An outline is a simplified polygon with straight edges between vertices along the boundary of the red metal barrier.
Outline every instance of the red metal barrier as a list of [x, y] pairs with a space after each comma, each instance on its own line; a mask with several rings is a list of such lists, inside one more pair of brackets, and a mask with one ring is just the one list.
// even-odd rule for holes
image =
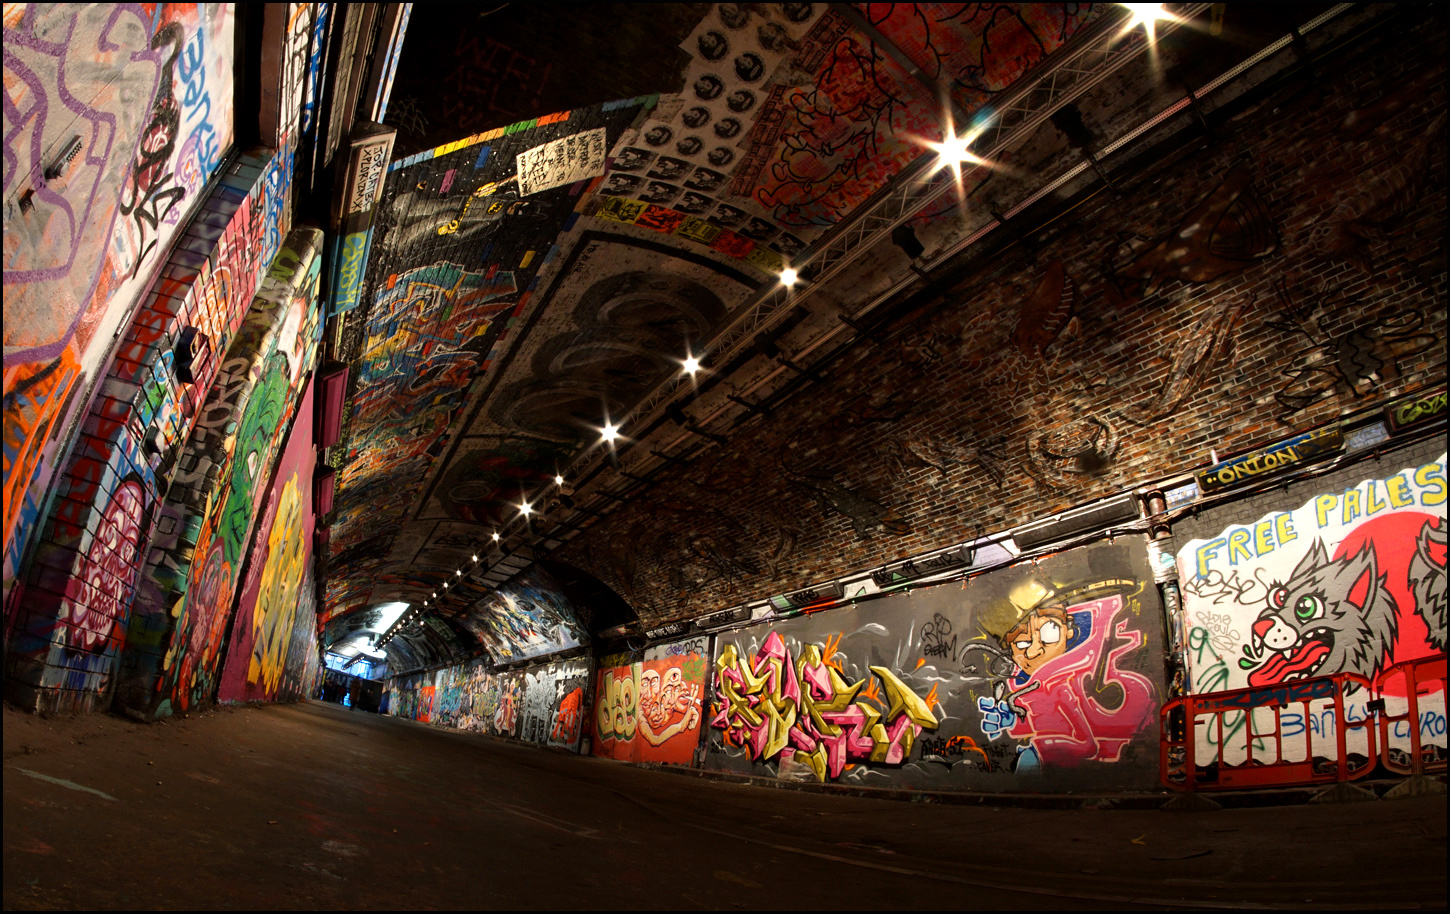
[[[1389, 771], [1412, 776], [1447, 771], [1446, 755], [1438, 755], [1422, 744], [1423, 726], [1420, 713], [1423, 696], [1440, 693], [1443, 707], [1447, 690], [1447, 656], [1443, 654], [1394, 664], [1382, 672], [1375, 680], [1376, 699], [1371, 706], [1378, 720], [1382, 763]], [[1406, 738], [1410, 745], [1407, 763], [1394, 755], [1391, 744], [1402, 737], [1392, 737], [1392, 727], [1399, 722], [1408, 723]], [[1405, 702], [1406, 707], [1403, 713], [1391, 714], [1385, 708], [1386, 699]], [[1442, 717], [1450, 708], [1442, 707]]]
[[[1373, 685], [1364, 677], [1345, 673], [1263, 687], [1187, 696], [1166, 703], [1160, 713], [1160, 778], [1168, 788], [1189, 791], [1298, 786], [1351, 780], [1368, 774], [1377, 759], [1374, 717], [1350, 722], [1345, 715], [1345, 695], [1363, 689], [1368, 700]], [[1335, 758], [1314, 755], [1315, 731], [1328, 725], [1327, 714], [1316, 714], [1313, 704], [1331, 699]], [[1197, 738], [1199, 719], [1205, 718], [1210, 743], [1214, 748], [1212, 759], [1198, 758]], [[1350, 758], [1348, 736], [1357, 730], [1367, 742], [1364, 753]], [[1298, 730], [1284, 733], [1284, 713], [1292, 705], [1299, 704]], [[1273, 727], [1256, 731], [1255, 710], [1272, 709]]]

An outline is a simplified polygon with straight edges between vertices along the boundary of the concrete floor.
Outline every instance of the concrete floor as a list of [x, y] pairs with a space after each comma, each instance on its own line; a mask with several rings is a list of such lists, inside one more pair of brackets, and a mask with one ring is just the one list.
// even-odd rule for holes
[[906, 803], [775, 790], [646, 770], [310, 702], [299, 705], [228, 709], [147, 727], [101, 715], [45, 720], [6, 708], [4, 720], [4, 908], [346, 909], [497, 908], [918, 909], [1244, 907], [1445, 907], [1447, 798], [1439, 796], [1345, 804], [1188, 812], [993, 808]]

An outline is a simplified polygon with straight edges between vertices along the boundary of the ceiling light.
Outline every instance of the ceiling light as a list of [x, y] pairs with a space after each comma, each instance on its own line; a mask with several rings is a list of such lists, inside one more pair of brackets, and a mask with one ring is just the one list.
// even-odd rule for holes
[[619, 426], [607, 421], [605, 427], [601, 430], [602, 438], [605, 442], [613, 444], [620, 436]]
[[790, 287], [795, 285], [798, 280], [799, 276], [798, 272], [794, 269], [790, 267], [786, 267], [780, 274], [780, 279], [783, 285]]
[[492, 533], [492, 538], [495, 542], [500, 540], [500, 535], [497, 531]]
[[699, 359], [691, 355], [686, 358], [683, 362], [683, 371], [688, 374], [694, 374], [700, 369], [701, 364]]
[[479, 562], [479, 557], [475, 554], [473, 555], [472, 556], [472, 561], [476, 563]]
[[531, 505], [525, 499], [519, 506], [521, 514], [526, 517], [530, 515], [533, 510]]
[[1129, 11], [1129, 18], [1124, 27], [1125, 32], [1142, 25], [1150, 42], [1155, 39], [1156, 22], [1160, 20], [1178, 21], [1177, 17], [1165, 10], [1162, 3], [1125, 3], [1119, 4]]
[[555, 475], [554, 480], [555, 484], [562, 487], [565, 483], [565, 478], [561, 475]]
[[942, 143], [927, 143], [939, 154], [932, 172], [951, 167], [960, 181], [960, 168], [963, 162], [974, 165], [982, 164], [986, 161], [972, 153], [970, 147], [980, 134], [980, 129], [974, 129], [960, 136], [949, 126]]
[[462, 576], [462, 571], [460, 570], [456, 570], [455, 574], [460, 577]]

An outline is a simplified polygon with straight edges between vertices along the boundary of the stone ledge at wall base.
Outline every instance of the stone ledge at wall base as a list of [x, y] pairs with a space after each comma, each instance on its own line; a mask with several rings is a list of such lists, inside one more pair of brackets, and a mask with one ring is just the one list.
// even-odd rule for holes
[[[550, 746], [492, 734], [473, 732], [475, 736], [510, 745], [577, 756], [584, 760], [627, 765], [631, 767], [746, 786], [794, 790], [860, 798], [943, 805], [1070, 810], [1156, 810], [1188, 812], [1303, 805], [1385, 799], [1390, 800], [1445, 793], [1447, 789], [1443, 777], [1390, 778], [1362, 781], [1354, 785], [1339, 784], [1327, 789], [1316, 786], [1223, 792], [1210, 798], [1196, 793], [1041, 794], [1035, 793], [944, 791], [863, 787], [848, 785], [782, 780], [668, 763], [648, 762], [627, 762], [576, 753], [566, 747]], [[1346, 795], [1337, 788], [1351, 786], [1354, 794]]]
[[1431, 783], [1409, 788], [1415, 778], [1393, 778], [1360, 782], [1351, 786], [1367, 795], [1339, 799], [1334, 788], [1302, 787], [1226, 792], [1207, 797], [1201, 794], [1144, 793], [1140, 794], [1055, 794], [960, 792], [860, 787], [781, 780], [682, 766], [626, 762], [633, 767], [647, 767], [676, 774], [694, 776], [760, 787], [791, 789], [865, 798], [948, 805], [999, 806], [1045, 809], [1159, 809], [1171, 811], [1195, 811], [1305, 805], [1313, 803], [1346, 802], [1361, 799], [1399, 799], [1447, 792], [1443, 779], [1420, 776], [1419, 780]]

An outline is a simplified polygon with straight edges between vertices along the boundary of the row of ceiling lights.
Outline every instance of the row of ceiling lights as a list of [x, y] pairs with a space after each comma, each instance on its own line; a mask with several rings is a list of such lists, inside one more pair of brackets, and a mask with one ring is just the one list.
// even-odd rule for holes
[[[933, 173], [952, 168], [960, 192], [963, 164], [993, 167], [993, 163], [974, 154], [971, 145], [980, 137], [986, 126], [983, 121], [962, 135], [957, 135], [949, 112], [943, 117], [947, 125], [942, 142], [925, 144], [937, 152], [937, 159], [932, 169]], [[1123, 34], [1140, 25], [1144, 27], [1150, 47], [1155, 39], [1155, 25], [1158, 20], [1178, 21], [1176, 17], [1164, 9], [1162, 3], [1123, 3], [1130, 14], [1122, 29]], [[379, 646], [386, 644], [405, 623], [415, 621], [439, 594], [434, 590], [430, 599], [401, 617], [391, 631], [379, 642]], [[622, 437], [621, 428], [626, 420], [616, 423], [606, 416], [603, 427], [598, 429], [601, 444], [611, 447]], [[794, 288], [802, 279], [799, 270], [787, 264], [778, 275], [778, 281], [787, 289]], [[701, 355], [688, 353], [681, 363], [682, 373], [693, 377], [704, 368]], [[520, 516], [526, 520], [536, 511], [526, 493], [517, 506]], [[555, 474], [554, 484], [562, 490], [566, 481], [562, 474]], [[496, 530], [490, 535], [495, 544], [502, 543], [502, 535]], [[482, 559], [475, 553], [471, 558], [475, 568]], [[463, 569], [456, 569], [455, 576], [461, 579], [464, 573]], [[441, 588], [446, 592], [452, 581], [445, 581]]]

